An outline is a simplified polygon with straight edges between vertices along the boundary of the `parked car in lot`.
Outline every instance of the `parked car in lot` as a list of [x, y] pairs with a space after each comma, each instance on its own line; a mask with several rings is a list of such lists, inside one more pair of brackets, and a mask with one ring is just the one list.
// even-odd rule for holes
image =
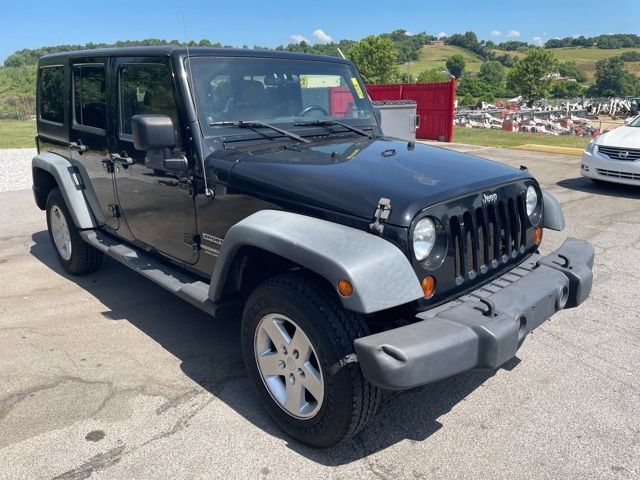
[[582, 156], [581, 171], [582, 175], [596, 182], [603, 181], [640, 186], [640, 117], [637, 117], [627, 124], [603, 134], [592, 140], [588, 145]]
[[95, 272], [106, 254], [210, 314], [229, 320], [222, 312], [242, 311], [241, 346], [250, 381], [271, 418], [286, 432], [304, 443], [325, 448], [359, 432], [376, 412], [382, 389], [409, 389], [475, 368], [494, 369], [513, 357], [529, 333], [561, 309], [579, 306], [590, 294], [594, 251], [587, 242], [570, 238], [556, 251], [543, 257], [538, 251], [545, 228], [561, 230], [565, 223], [559, 203], [526, 171], [451, 151], [384, 137], [360, 77], [349, 60], [283, 52], [152, 47], [128, 49], [89, 50], [44, 56], [39, 60], [37, 88], [37, 156], [32, 160], [35, 203], [45, 211], [52, 245], [63, 268], [72, 275]]

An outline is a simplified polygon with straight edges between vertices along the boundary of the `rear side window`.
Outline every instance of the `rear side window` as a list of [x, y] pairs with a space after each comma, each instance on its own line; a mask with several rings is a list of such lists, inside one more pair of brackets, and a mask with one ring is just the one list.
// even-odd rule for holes
[[167, 67], [162, 65], [128, 65], [121, 68], [120, 79], [120, 133], [130, 135], [132, 134], [131, 117], [138, 114], [161, 114], [168, 115], [172, 120], [177, 134], [179, 133], [178, 122], [178, 115], [173, 93], [171, 73]]
[[94, 65], [86, 66], [76, 66], [73, 68], [74, 102], [74, 122], [79, 125], [96, 128], [104, 130], [106, 127], [106, 105], [105, 82], [105, 69], [103, 65]]
[[42, 67], [40, 70], [39, 82], [40, 96], [40, 119], [61, 124], [64, 122], [64, 66], [52, 66], [50, 67]]

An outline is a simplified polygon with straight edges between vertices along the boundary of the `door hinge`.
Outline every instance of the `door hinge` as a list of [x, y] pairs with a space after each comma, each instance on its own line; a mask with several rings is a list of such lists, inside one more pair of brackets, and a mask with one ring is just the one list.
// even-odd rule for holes
[[200, 249], [200, 236], [199, 234], [195, 234], [185, 233], [184, 236], [184, 243], [191, 248], [194, 253], [198, 252]]
[[390, 215], [391, 211], [391, 200], [387, 198], [380, 198], [373, 217], [373, 222], [369, 224], [369, 227], [372, 232], [381, 235], [384, 230], [384, 224], [388, 219]]
[[107, 173], [113, 173], [114, 171], [114, 163], [110, 158], [106, 158], [102, 160], [103, 169], [104, 168], [105, 169]]
[[119, 218], [121, 215], [120, 209], [118, 205], [114, 204], [109, 204], [108, 209], [113, 218]]

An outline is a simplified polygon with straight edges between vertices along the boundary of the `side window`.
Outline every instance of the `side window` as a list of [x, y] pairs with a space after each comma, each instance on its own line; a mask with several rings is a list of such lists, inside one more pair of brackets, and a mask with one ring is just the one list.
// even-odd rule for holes
[[168, 68], [162, 65], [127, 65], [120, 69], [120, 133], [130, 135], [132, 134], [131, 117], [138, 114], [162, 114], [167, 115], [172, 119], [177, 136], [180, 145], [178, 115], [173, 93], [171, 74]]
[[61, 124], [64, 122], [64, 66], [53, 66], [51, 67], [41, 67], [39, 77], [40, 83], [39, 87], [40, 91], [40, 110], [39, 114], [41, 119]]
[[105, 68], [101, 65], [93, 65], [91, 66], [76, 66], [73, 70], [74, 100], [74, 120], [76, 124], [105, 130], [106, 122]]

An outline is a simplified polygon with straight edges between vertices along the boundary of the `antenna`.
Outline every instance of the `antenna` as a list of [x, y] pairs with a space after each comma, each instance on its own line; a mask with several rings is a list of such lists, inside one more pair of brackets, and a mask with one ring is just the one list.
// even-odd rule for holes
[[[189, 69], [187, 80], [191, 90], [196, 118], [196, 124], [199, 124], [200, 119], [199, 115], [195, 90], [193, 83], [193, 78], [191, 60], [189, 52], [189, 42], [187, 33], [186, 22], [183, 5], [181, 5], [181, 9], [185, 42], [187, 54], [188, 66], [188, 71]], [[214, 194], [213, 190], [209, 189], [207, 179], [204, 160], [204, 151], [203, 153], [201, 142], [198, 142], [199, 148], [199, 155], [201, 162], [202, 172], [206, 197], [213, 200]], [[192, 127], [192, 136], [194, 133]]]
[[342, 51], [339, 47], [336, 47], [338, 52], [344, 60], [345, 58], [346, 60], [346, 57]]

